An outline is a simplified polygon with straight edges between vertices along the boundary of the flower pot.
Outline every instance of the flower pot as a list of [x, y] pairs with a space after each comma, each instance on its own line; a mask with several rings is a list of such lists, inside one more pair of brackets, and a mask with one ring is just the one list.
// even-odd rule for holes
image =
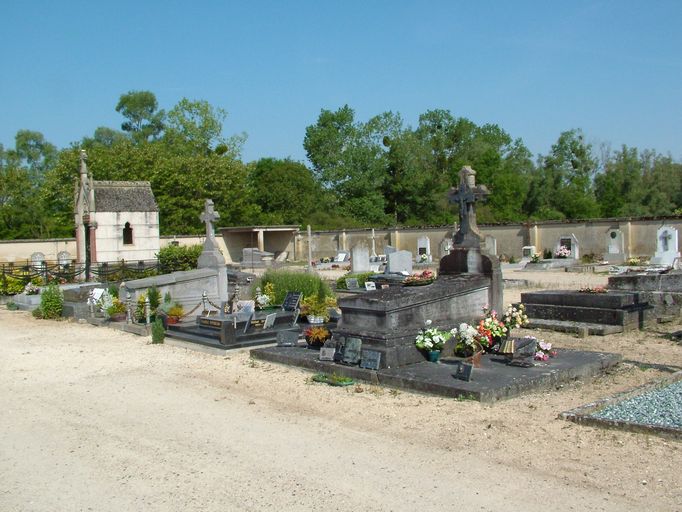
[[484, 352], [485, 351], [481, 350], [476, 352], [471, 356], [465, 359], [465, 361], [471, 364], [476, 368], [480, 368], [481, 366], [481, 362]]
[[427, 358], [429, 362], [433, 362], [435, 363], [439, 362], [441, 352], [442, 351], [438, 350], [427, 351]]
[[325, 341], [318, 341], [310, 340], [310, 339], [306, 337], [306, 341], [307, 345], [308, 348], [318, 350], [322, 347], [324, 346]]
[[168, 316], [167, 319], [167, 324], [175, 324], [179, 323], [179, 317], [173, 316]]

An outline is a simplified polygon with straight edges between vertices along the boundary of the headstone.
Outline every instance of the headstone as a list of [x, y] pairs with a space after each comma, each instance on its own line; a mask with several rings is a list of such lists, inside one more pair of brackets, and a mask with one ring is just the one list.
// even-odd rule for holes
[[70, 264], [72, 259], [70, 253], [67, 251], [62, 251], [57, 254], [58, 264], [63, 266], [66, 265]]
[[41, 252], [35, 252], [31, 254], [31, 260], [33, 268], [39, 269], [42, 268], [45, 262], [45, 257], [43, 253]]
[[342, 337], [338, 337], [334, 336], [335, 346], [335, 352], [333, 358], [334, 362], [341, 363], [343, 360], [344, 351], [345, 347], [345, 337], [341, 336]]
[[276, 313], [272, 313], [267, 315], [264, 321], [263, 325], [263, 329], [269, 329], [273, 327], [276, 319], [277, 315]]
[[601, 258], [611, 264], [622, 264], [625, 260], [623, 235], [621, 229], [608, 229], [606, 237], [607, 251]]
[[394, 247], [390, 245], [386, 245], [384, 249], [384, 253], [388, 258], [388, 255], [393, 253], [397, 252], [397, 249]]
[[432, 259], [430, 241], [429, 237], [422, 236], [417, 239], [417, 262], [426, 262], [431, 263]]
[[362, 273], [370, 271], [369, 252], [368, 247], [364, 244], [360, 244], [353, 247], [351, 251], [351, 271], [355, 273]]
[[295, 311], [299, 306], [302, 296], [302, 292], [287, 292], [282, 305], [282, 310], [287, 311]]
[[346, 286], [348, 290], [355, 290], [359, 289], [359, 285], [358, 280], [357, 278], [347, 278], [346, 281]]
[[654, 258], [650, 262], [654, 264], [669, 266], [673, 266], [675, 259], [680, 257], [680, 253], [678, 250], [678, 230], [669, 226], [662, 226], [657, 231], [657, 247]]
[[565, 235], [560, 237], [557, 242], [555, 246], [555, 254], [561, 246], [565, 247], [572, 252], [567, 258], [578, 260], [579, 258], [579, 244], [577, 239], [573, 233], [569, 235]]
[[282, 347], [289, 347], [298, 345], [299, 333], [291, 331], [278, 331], [277, 334], [277, 346]]
[[324, 346], [320, 348], [319, 356], [319, 360], [322, 361], [333, 361], [336, 350], [337, 349], [333, 346]]
[[412, 273], [412, 254], [408, 251], [397, 251], [392, 253], [388, 253], [388, 260], [386, 270], [387, 273]]
[[381, 358], [381, 352], [373, 350], [363, 349], [361, 352], [361, 358], [360, 367], [367, 369], [377, 370], [380, 368]]
[[342, 362], [348, 365], [356, 365], [360, 362], [361, 356], [362, 342], [360, 338], [354, 338], [350, 337], [345, 340]]
[[522, 259], [526, 260], [530, 260], [536, 253], [536, 249], [535, 246], [526, 246], [522, 247]]
[[460, 362], [453, 376], [458, 379], [466, 381], [471, 381], [471, 378], [473, 370], [473, 364], [463, 363], [465, 362]]
[[346, 251], [339, 251], [334, 259], [335, 262], [339, 263], [348, 261], [350, 254]]

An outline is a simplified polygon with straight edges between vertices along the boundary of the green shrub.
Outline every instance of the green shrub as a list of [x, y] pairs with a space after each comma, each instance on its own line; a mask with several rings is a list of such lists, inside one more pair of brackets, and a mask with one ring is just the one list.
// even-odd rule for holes
[[375, 272], [366, 272], [362, 273], [349, 273], [337, 279], [336, 284], [336, 290], [346, 290], [347, 288], [346, 279], [351, 278], [355, 278], [358, 280], [358, 284], [360, 288], [364, 288], [365, 283], [370, 276], [375, 275]]
[[154, 285], [148, 289], [147, 293], [150, 303], [150, 309], [153, 314], [159, 306], [161, 302], [161, 294], [155, 285]]
[[35, 309], [31, 313], [34, 318], [40, 319], [44, 318], [43, 312], [42, 311], [40, 307], [39, 307]]
[[198, 259], [203, 249], [201, 245], [185, 246], [178, 246], [170, 245], [161, 249], [157, 255], [159, 262], [160, 273], [165, 274], [177, 271], [184, 271], [196, 269]]
[[161, 319], [156, 319], [152, 324], [152, 343], [155, 344], [164, 343], [165, 333], [163, 326], [163, 323]]
[[63, 297], [63, 293], [59, 286], [53, 283], [47, 286], [42, 292], [40, 309], [42, 310], [43, 318], [50, 319], [55, 319], [60, 318], [62, 314], [64, 298]]
[[6, 306], [8, 310], [13, 311], [17, 310], [18, 308], [17, 304], [12, 301], [8, 301], [10, 302], [7, 302]]
[[323, 296], [334, 296], [327, 283], [322, 280], [317, 274], [304, 272], [299, 272], [283, 270], [268, 270], [256, 284], [263, 290], [268, 283], [272, 283], [275, 295], [274, 304], [282, 304], [287, 292], [292, 291], [302, 292], [304, 297], [314, 295], [318, 295], [321, 287]]
[[0, 274], [0, 295], [14, 295], [22, 293], [26, 284], [30, 280], [28, 277], [25, 279], [13, 277], [5, 274]]
[[108, 287], [108, 291], [109, 295], [113, 298], [118, 298], [119, 296], [119, 287], [115, 286], [116, 285], [112, 285]]

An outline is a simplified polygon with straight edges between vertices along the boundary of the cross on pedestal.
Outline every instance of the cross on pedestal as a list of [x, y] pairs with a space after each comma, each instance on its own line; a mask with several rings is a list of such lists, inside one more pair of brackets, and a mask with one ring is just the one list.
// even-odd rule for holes
[[490, 193], [484, 185], [475, 185], [475, 172], [470, 166], [464, 166], [460, 172], [460, 182], [458, 187], [451, 188], [448, 196], [450, 203], [459, 203], [459, 221], [458, 230], [454, 238], [455, 244], [460, 244], [465, 241], [480, 241], [481, 235], [478, 230], [474, 206], [477, 201], [484, 201]]
[[205, 205], [204, 212], [200, 216], [200, 220], [206, 224], [206, 236], [207, 240], [214, 238], [214, 231], [213, 222], [220, 218], [219, 214], [214, 210], [214, 202], [210, 199], [205, 199]]

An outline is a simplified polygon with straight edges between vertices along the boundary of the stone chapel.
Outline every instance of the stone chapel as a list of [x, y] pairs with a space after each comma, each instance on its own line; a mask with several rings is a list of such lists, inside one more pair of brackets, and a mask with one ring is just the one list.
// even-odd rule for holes
[[76, 184], [75, 199], [75, 221], [76, 229], [77, 261], [81, 263], [112, 262], [123, 260], [134, 261], [155, 259], [160, 248], [159, 231], [159, 212], [149, 181], [94, 181], [88, 171], [86, 151], [82, 150], [80, 156], [80, 181]]

